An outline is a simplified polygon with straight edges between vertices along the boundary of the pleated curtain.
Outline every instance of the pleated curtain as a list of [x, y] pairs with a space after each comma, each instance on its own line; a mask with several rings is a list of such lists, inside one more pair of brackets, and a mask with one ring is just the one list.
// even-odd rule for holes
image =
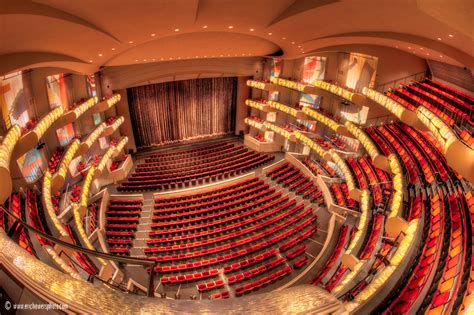
[[167, 82], [158, 84], [135, 87], [127, 89], [128, 100], [135, 140], [139, 148], [144, 148], [192, 140], [233, 133], [235, 129], [235, 114], [237, 90], [237, 77], [228, 78], [214, 78]]

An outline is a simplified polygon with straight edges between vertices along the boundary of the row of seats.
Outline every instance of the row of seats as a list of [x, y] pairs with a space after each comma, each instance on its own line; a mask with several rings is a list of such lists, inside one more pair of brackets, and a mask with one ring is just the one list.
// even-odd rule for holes
[[371, 195], [376, 205], [381, 204], [383, 195], [383, 190], [391, 190], [392, 187], [390, 175], [375, 166], [370, 158], [371, 157], [361, 157], [356, 159], [349, 157], [346, 161], [358, 185], [361, 190], [368, 189], [371, 191]]
[[287, 162], [286, 162], [269, 170], [266, 174], [267, 176], [286, 187], [291, 191], [294, 191], [296, 194], [301, 195], [305, 198], [309, 199], [313, 202], [319, 205], [324, 205], [324, 198], [321, 191], [314, 183], [312, 179], [304, 174], [294, 166]]
[[48, 168], [49, 170], [52, 174], [56, 172], [57, 168], [59, 165], [61, 161], [62, 156], [64, 152], [64, 149], [60, 147], [58, 147], [53, 153], [48, 163]]
[[[145, 156], [146, 159], [156, 158], [162, 161], [169, 159], [170, 160], [174, 160], [178, 158], [181, 159], [186, 158], [191, 156], [202, 155], [220, 150], [220, 149], [229, 144], [226, 142], [218, 142], [218, 143], [206, 145], [199, 147], [191, 149], [178, 151], [173, 151], [161, 153], [156, 153]], [[148, 163], [151, 160], [147, 160]]]
[[340, 259], [342, 251], [347, 240], [347, 236], [349, 232], [349, 228], [347, 225], [343, 225], [340, 230], [338, 238], [335, 246], [330, 256], [324, 265], [324, 268], [318, 272], [310, 282], [312, 285], [316, 285], [320, 283], [323, 279], [330, 271], [338, 260]]
[[138, 225], [141, 213], [142, 205], [142, 201], [139, 199], [110, 199], [106, 214], [106, 222], [105, 226], [107, 241], [109, 248], [109, 252], [113, 254], [126, 255], [130, 254], [129, 250], [132, 245], [134, 235]]
[[[95, 265], [88, 255], [86, 255], [80, 252], [74, 251], [73, 256], [80, 267], [90, 275], [92, 276], [98, 274], [99, 270]], [[67, 231], [74, 245], [76, 245], [80, 244], [80, 240], [79, 242], [77, 235], [74, 232], [70, 225], [63, 225], [65, 230]]]
[[198, 163], [190, 168], [180, 169], [177, 164], [172, 164], [175, 165], [174, 169], [168, 169], [167, 173], [154, 174], [148, 170], [138, 177], [137, 173], [120, 184], [118, 191], [127, 191], [148, 190], [165, 189], [197, 184], [225, 178], [245, 172], [265, 164], [274, 159], [274, 156], [262, 154], [244, 149], [242, 154], [224, 160], [220, 154], [222, 150], [213, 152], [214, 158], [214, 162], [203, 162], [197, 157], [195, 162]]
[[331, 167], [329, 165], [325, 160], [321, 159], [321, 160], [317, 162], [309, 158], [305, 158], [303, 161], [303, 165], [304, 163], [312, 172], [315, 176], [320, 175], [326, 176], [329, 177], [336, 177], [337, 175], [335, 170]]
[[356, 201], [349, 196], [349, 191], [346, 183], [344, 182], [339, 184], [335, 183], [331, 184], [329, 187], [332, 195], [335, 202], [338, 206], [344, 207], [355, 210], [358, 210], [359, 207], [357, 201]]
[[[20, 247], [24, 249], [32, 255], [36, 257], [36, 254], [29, 235], [24, 228], [20, 225], [13, 225], [14, 220], [10, 218], [5, 217], [5, 230], [8, 232], [13, 232], [9, 230], [16, 227], [14, 234], [18, 235], [18, 243]], [[21, 197], [19, 193], [13, 193], [8, 200], [8, 209], [24, 221], [26, 221], [26, 202], [25, 198]]]
[[[26, 197], [26, 206], [29, 216], [31, 224], [33, 227], [51, 236], [44, 214], [41, 203], [40, 198], [37, 193], [28, 189]], [[52, 242], [38, 235], [36, 235], [37, 238], [42, 247], [46, 245], [53, 247], [54, 245]]]

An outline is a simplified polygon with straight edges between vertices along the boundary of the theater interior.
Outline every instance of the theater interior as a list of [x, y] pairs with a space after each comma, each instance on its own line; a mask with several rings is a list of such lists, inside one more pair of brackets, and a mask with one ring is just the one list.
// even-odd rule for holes
[[0, 0], [0, 314], [389, 314], [474, 314], [473, 220], [474, 216], [474, 2], [467, 0], [123, 0]]

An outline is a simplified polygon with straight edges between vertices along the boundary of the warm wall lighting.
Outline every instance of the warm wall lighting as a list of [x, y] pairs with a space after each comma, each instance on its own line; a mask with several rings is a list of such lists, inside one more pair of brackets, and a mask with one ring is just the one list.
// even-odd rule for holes
[[254, 28], [250, 28], [250, 31], [253, 32], [254, 30]]

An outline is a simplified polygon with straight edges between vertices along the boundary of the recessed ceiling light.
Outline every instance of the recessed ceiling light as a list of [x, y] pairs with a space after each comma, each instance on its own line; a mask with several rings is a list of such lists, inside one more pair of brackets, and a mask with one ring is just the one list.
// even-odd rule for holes
[[443, 40], [439, 37], [436, 39], [439, 41]]
[[447, 35], [451, 38], [455, 37], [451, 34]]
[[221, 54], [220, 57], [223, 57], [223, 54]]
[[143, 59], [143, 61], [147, 61], [147, 59]]
[[94, 62], [92, 61], [94, 60], [89, 60], [90, 63]]
[[250, 31], [253, 32], [254, 30], [254, 28], [250, 28]]
[[176, 32], [179, 32], [181, 30], [177, 28], [178, 29], [173, 30]]
[[301, 48], [301, 45], [298, 45], [299, 48]]
[[306, 52], [302, 51], [303, 54]]
[[204, 58], [207, 58], [207, 55], [205, 55]]
[[130, 41], [127, 43], [132, 44], [133, 44], [133, 41]]
[[208, 29], [206, 28], [209, 26], [205, 25], [203, 27], [204, 29]]
[[173, 57], [170, 57], [169, 60], [173, 60]]
[[112, 51], [115, 51], [115, 48], [111, 48]]
[[138, 62], [138, 59], [136, 59], [135, 62]]
[[152, 33], [151, 36], [152, 37], [156, 36], [156, 34], [154, 33]]
[[229, 29], [233, 29], [233, 26], [228, 26]]
[[424, 48], [422, 47], [419, 48], [420, 50], [424, 50]]
[[198, 58], [197, 54], [195, 57], [196, 58]]
[[294, 40], [292, 43], [291, 41], [291, 44], [295, 44]]
[[283, 40], [286, 40], [286, 37], [282, 37]]
[[272, 35], [271, 31], [270, 33], [269, 31], [268, 35]]
[[101, 57], [103, 56], [102, 53], [99, 53], [98, 56]]

